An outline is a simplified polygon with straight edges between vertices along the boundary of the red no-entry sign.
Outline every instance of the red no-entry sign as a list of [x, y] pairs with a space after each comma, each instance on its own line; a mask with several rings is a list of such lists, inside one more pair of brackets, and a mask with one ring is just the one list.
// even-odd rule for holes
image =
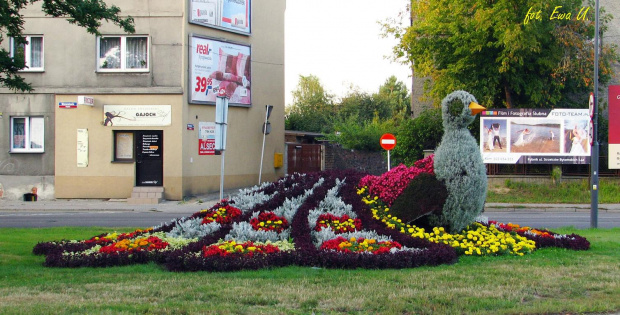
[[383, 149], [388, 150], [388, 151], [393, 149], [396, 145], [396, 140], [395, 136], [389, 133], [385, 133], [380, 139], [380, 144]]

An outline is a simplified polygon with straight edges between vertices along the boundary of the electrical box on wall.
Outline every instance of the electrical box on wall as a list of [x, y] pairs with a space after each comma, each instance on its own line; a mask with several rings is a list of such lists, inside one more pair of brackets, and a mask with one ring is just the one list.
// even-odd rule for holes
[[274, 153], [274, 168], [279, 168], [283, 167], [283, 153]]

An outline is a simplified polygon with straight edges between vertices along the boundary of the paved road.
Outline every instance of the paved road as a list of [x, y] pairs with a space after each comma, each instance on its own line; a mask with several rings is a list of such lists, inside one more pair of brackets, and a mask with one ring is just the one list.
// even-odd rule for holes
[[[591, 224], [590, 217], [590, 212], [548, 212], [536, 211], [494, 212], [488, 211], [482, 214], [490, 219], [488, 220], [493, 220], [504, 223], [513, 223], [525, 226], [540, 228], [546, 228], [551, 229], [560, 227], [571, 226], [581, 229], [590, 228]], [[598, 228], [607, 228], [620, 227], [620, 212], [598, 212]]]
[[25, 211], [13, 212], [0, 212], [0, 227], [31, 228], [70, 226], [92, 226], [115, 227], [149, 227], [169, 222], [173, 219], [191, 215], [195, 211], [187, 212], [146, 212], [124, 211], [105, 210], [103, 211], [78, 211], [56, 212], [29, 212]]
[[[172, 212], [156, 211], [139, 211], [113, 210], [91, 211], [54, 211], [50, 212], [32, 211], [0, 211], [0, 227], [34, 228], [47, 227], [74, 226], [134, 227], [149, 227], [168, 222], [173, 219], [188, 216], [196, 211], [192, 209], [180, 210]], [[505, 223], [509, 222], [531, 227], [552, 229], [567, 226], [571, 226], [582, 229], [590, 228], [590, 213], [585, 211], [576, 212], [560, 211], [548, 212], [540, 211], [525, 210], [521, 211], [487, 211], [482, 214], [492, 220]], [[598, 228], [605, 228], [620, 227], [620, 212], [603, 212], [599, 213]]]

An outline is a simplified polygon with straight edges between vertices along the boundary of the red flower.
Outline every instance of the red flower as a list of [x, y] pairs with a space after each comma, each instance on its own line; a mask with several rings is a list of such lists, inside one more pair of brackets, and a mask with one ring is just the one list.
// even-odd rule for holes
[[379, 176], [374, 176], [370, 175], [363, 178], [359, 182], [358, 187], [368, 187], [370, 195], [378, 197], [389, 206], [391, 205], [407, 186], [412, 179], [421, 173], [425, 173], [434, 174], [433, 162], [434, 160], [434, 155], [433, 155], [418, 161], [413, 166], [409, 168], [402, 164]]
[[326, 213], [319, 216], [316, 222], [315, 231], [319, 231], [324, 228], [330, 228], [337, 234], [348, 232], [358, 231], [362, 229], [361, 219], [352, 219], [346, 214], [340, 217], [338, 217], [332, 214]]
[[374, 254], [382, 254], [389, 253], [392, 248], [402, 249], [402, 245], [394, 241], [389, 241], [377, 242], [373, 239], [357, 238], [359, 239], [352, 238], [348, 240], [341, 236], [334, 239], [326, 241], [320, 246], [320, 250], [333, 250], [346, 253], [359, 253], [366, 252]]
[[211, 209], [206, 211], [206, 214], [202, 220], [201, 224], [207, 224], [212, 222], [216, 222], [222, 224], [227, 224], [232, 223], [233, 219], [239, 217], [242, 213], [240, 209], [228, 205], [220, 207]]
[[242, 255], [252, 257], [256, 254], [269, 254], [278, 252], [281, 250], [278, 247], [270, 244], [264, 245], [257, 245], [250, 241], [242, 243], [237, 243], [234, 241], [228, 241], [220, 244], [216, 244], [208, 246], [203, 246], [202, 253], [203, 251], [203, 257], [219, 256]]
[[104, 246], [100, 248], [99, 252], [111, 254], [112, 253], [126, 252], [130, 253], [140, 251], [150, 251], [155, 250], [162, 249], [166, 248], [169, 244], [163, 241], [159, 238], [155, 236], [150, 236], [147, 238], [137, 238], [132, 241], [126, 238], [114, 243], [110, 245]]
[[249, 221], [254, 230], [273, 231], [280, 233], [288, 227], [288, 221], [283, 217], [278, 216], [271, 212], [264, 212], [259, 214], [257, 218], [253, 218]]

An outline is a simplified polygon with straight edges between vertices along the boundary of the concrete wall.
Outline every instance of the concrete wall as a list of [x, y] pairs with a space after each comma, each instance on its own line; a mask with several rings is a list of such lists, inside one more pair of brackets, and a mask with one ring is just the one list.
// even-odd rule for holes
[[[229, 112], [227, 150], [225, 154], [225, 188], [235, 188], [258, 184], [263, 136], [261, 130], [265, 117], [265, 105], [274, 105], [270, 120], [272, 131], [265, 139], [265, 149], [261, 181], [272, 181], [284, 175], [284, 168], [274, 168], [274, 153], [284, 153], [284, 19], [285, 1], [277, 0], [252, 1], [251, 24], [251, 32], [249, 36], [192, 24], [186, 24], [185, 41], [188, 47], [190, 35], [204, 36], [233, 42], [251, 47], [252, 99], [252, 107], [230, 107]], [[183, 130], [184, 154], [183, 165], [184, 193], [188, 195], [219, 190], [221, 162], [221, 156], [198, 156], [198, 130], [192, 131]], [[215, 105], [206, 105], [188, 104], [185, 124], [190, 123], [197, 127], [200, 121], [209, 122], [215, 121]], [[189, 59], [187, 50], [183, 68], [188, 69]], [[187, 104], [187, 96], [183, 96]], [[190, 78], [186, 78], [187, 85]]]
[[[91, 94], [95, 99], [95, 106], [80, 106], [74, 109], [56, 108], [56, 115], [57, 127], [56, 132], [56, 144], [57, 152], [55, 161], [56, 179], [56, 198], [129, 198], [135, 183], [135, 163], [121, 163], [113, 161], [114, 147], [113, 130], [163, 130], [164, 154], [163, 179], [166, 199], [177, 200], [182, 199], [182, 169], [181, 162], [183, 150], [181, 144], [182, 131], [181, 124], [183, 107], [181, 95], [101, 95]], [[102, 124], [104, 118], [103, 105], [171, 105], [171, 116], [172, 122], [170, 126], [154, 127], [136, 127], [106, 126]], [[88, 129], [89, 147], [88, 158], [89, 162], [87, 167], [77, 167], [77, 129]], [[57, 95], [56, 102], [65, 102], [76, 101], [77, 95]]]
[[[0, 185], [4, 192], [2, 198], [9, 199], [20, 199], [24, 193], [29, 193], [33, 187], [38, 187], [46, 198], [53, 197], [54, 176], [54, 163], [55, 147], [54, 142], [55, 116], [53, 106], [53, 95], [49, 94], [0, 94], [0, 141]], [[44, 117], [44, 153], [10, 153], [11, 118], [16, 116], [35, 116]]]
[[[80, 27], [68, 24], [65, 20], [45, 17], [38, 3], [23, 11], [26, 19], [24, 35], [44, 35], [45, 72], [22, 74], [41, 95], [48, 95], [45, 100], [35, 100], [47, 108], [52, 121], [49, 125], [51, 145], [46, 145], [46, 175], [56, 175], [50, 184], [57, 198], [128, 198], [135, 183], [135, 163], [112, 163], [113, 145], [113, 130], [164, 130], [164, 186], [166, 199], [179, 200], [185, 196], [219, 190], [221, 156], [198, 156], [198, 122], [214, 121], [215, 113], [213, 105], [189, 104], [187, 95], [189, 82], [189, 37], [194, 34], [250, 46], [252, 62], [252, 107], [230, 107], [226, 156], [225, 188], [245, 187], [258, 182], [263, 137], [261, 131], [265, 115], [265, 105], [274, 105], [270, 120], [273, 132], [266, 137], [262, 175], [263, 181], [272, 181], [284, 175], [284, 168], [275, 168], [273, 164], [274, 153], [284, 153], [284, 19], [285, 1], [279, 0], [252, 1], [252, 34], [244, 35], [188, 23], [189, 1], [149, 0], [122, 1], [114, 0], [105, 3], [120, 6], [123, 15], [130, 15], [135, 18], [136, 35], [148, 35], [150, 39], [150, 71], [142, 73], [105, 73], [96, 71], [96, 37]], [[106, 127], [102, 125], [104, 105], [172, 105], [172, 125], [164, 127]], [[89, 129], [89, 167], [77, 167], [77, 129]], [[75, 109], [58, 108], [57, 102], [76, 102], [78, 94], [95, 97], [95, 107], [80, 106]], [[100, 31], [104, 35], [125, 35], [120, 28], [105, 22]], [[4, 100], [11, 91], [0, 88], [0, 104], [14, 104], [11, 100]], [[34, 103], [29, 95], [22, 103]], [[197, 128], [188, 131], [187, 124], [192, 124]]]

